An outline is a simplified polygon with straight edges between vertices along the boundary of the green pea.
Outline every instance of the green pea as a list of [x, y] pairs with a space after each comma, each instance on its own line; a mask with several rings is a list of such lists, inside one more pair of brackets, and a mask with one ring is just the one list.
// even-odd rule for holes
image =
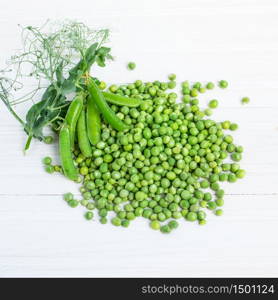
[[136, 68], [136, 64], [133, 62], [129, 62], [127, 66], [129, 70], [134, 70]]
[[219, 87], [222, 88], [227, 88], [228, 86], [228, 82], [225, 80], [220, 80], [219, 83]]
[[159, 230], [160, 228], [160, 222], [156, 220], [155, 220], [150, 223], [150, 227], [155, 230]]
[[73, 200], [74, 197], [72, 193], [67, 193], [63, 195], [64, 200], [68, 202], [68, 201]]
[[106, 224], [108, 221], [106, 217], [101, 217], [100, 220], [101, 225], [102, 224]]
[[176, 229], [178, 227], [179, 223], [177, 221], [173, 220], [169, 222], [168, 225], [170, 228], [171, 229]]
[[163, 225], [162, 227], [161, 225], [160, 231], [163, 233], [170, 233], [171, 231], [171, 227], [170, 229], [169, 225]]
[[224, 205], [224, 200], [222, 199], [219, 199], [215, 200], [216, 205], [221, 207], [222, 206]]
[[241, 169], [240, 169], [236, 171], [236, 177], [240, 179], [244, 178], [246, 173], [245, 170]]
[[250, 98], [248, 97], [244, 97], [241, 99], [241, 103], [244, 104], [248, 104], [250, 102]]
[[94, 215], [93, 212], [89, 211], [85, 213], [85, 218], [88, 220], [92, 220]]
[[168, 88], [170, 89], [174, 89], [176, 86], [176, 82], [174, 81], [170, 81], [168, 84]]
[[44, 138], [44, 142], [47, 144], [52, 144], [54, 140], [55, 139], [51, 136], [45, 136]]
[[223, 210], [222, 209], [218, 209], [215, 211], [215, 215], [218, 216], [224, 215], [223, 214]]
[[233, 131], [237, 130], [238, 129], [238, 125], [235, 123], [231, 123], [229, 127], [230, 130]]
[[215, 99], [211, 100], [209, 103], [209, 107], [212, 109], [214, 109], [218, 107], [218, 101]]
[[237, 162], [241, 160], [242, 159], [242, 155], [240, 153], [234, 152], [233, 154], [232, 152], [231, 158], [232, 160]]
[[52, 158], [47, 156], [48, 157], [43, 158], [43, 163], [46, 165], [51, 165], [52, 161]]
[[54, 167], [51, 165], [46, 165], [45, 167], [45, 171], [50, 174], [54, 173]]
[[197, 220], [197, 214], [194, 212], [189, 212], [186, 216], [186, 218], [187, 220], [192, 222]]
[[208, 82], [206, 86], [207, 89], [209, 90], [213, 89], [215, 85], [213, 84], [215, 83], [209, 82]]
[[73, 199], [68, 201], [68, 205], [73, 208], [77, 207], [79, 205], [79, 201]]
[[111, 223], [115, 226], [121, 226], [121, 219], [117, 217], [114, 217], [111, 221]]
[[130, 225], [130, 221], [128, 220], [122, 220], [121, 222], [121, 226], [126, 228]]
[[176, 75], [172, 73], [172, 74], [169, 75], [168, 78], [170, 81], [174, 81], [176, 79]]

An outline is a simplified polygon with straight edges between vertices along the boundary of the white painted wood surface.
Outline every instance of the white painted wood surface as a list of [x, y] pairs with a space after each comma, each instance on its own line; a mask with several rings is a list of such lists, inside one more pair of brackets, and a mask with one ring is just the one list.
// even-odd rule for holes
[[[53, 155], [57, 161], [56, 148], [35, 142], [26, 157], [21, 152], [25, 137], [20, 127], [1, 103], [0, 112], [0, 277], [15, 276], [90, 276], [94, 277], [177, 276], [278, 276], [278, 94], [278, 0], [116, 0], [89, 1], [50, 0], [46, 1], [28, 0], [2, 0], [0, 14], [1, 66], [19, 45], [19, 32], [16, 24], [38, 25], [48, 18], [75, 18], [96, 27], [108, 27], [112, 30], [111, 43], [116, 60], [103, 70], [97, 70], [97, 74], [108, 82], [123, 82], [141, 79], [146, 81], [156, 79], [165, 80], [169, 72], [175, 72], [180, 80], [201, 81], [227, 79], [231, 87], [225, 91], [217, 89], [200, 97], [204, 104], [211, 98], [219, 98], [221, 104], [214, 117], [219, 120], [231, 119], [239, 123], [240, 129], [235, 135], [237, 142], [243, 144], [246, 150], [242, 164], [248, 173], [246, 179], [226, 187], [227, 193], [224, 216], [219, 218], [210, 215], [208, 225], [203, 227], [183, 222], [178, 230], [170, 235], [162, 235], [147, 228], [147, 222], [140, 220], [134, 222], [128, 230], [83, 220], [81, 208], [69, 209], [61, 198], [61, 194], [68, 191], [78, 193], [77, 186], [61, 177], [48, 175], [42, 170], [41, 159], [44, 155]], [[130, 60], [136, 61], [138, 67], [132, 72], [126, 70], [125, 65]], [[251, 104], [243, 107], [238, 100], [245, 95], [250, 96]]]

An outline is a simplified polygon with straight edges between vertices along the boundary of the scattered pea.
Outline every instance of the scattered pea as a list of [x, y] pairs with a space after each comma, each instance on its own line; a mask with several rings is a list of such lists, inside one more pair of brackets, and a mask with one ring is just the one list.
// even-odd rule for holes
[[168, 78], [170, 81], [174, 81], [176, 79], [176, 75], [172, 73], [172, 74], [169, 75]]
[[155, 220], [150, 223], [150, 227], [155, 230], [159, 230], [160, 228], [160, 222], [156, 220]]
[[79, 205], [79, 201], [78, 201], [74, 199], [68, 201], [68, 205], [73, 208], [77, 207]]
[[45, 136], [44, 138], [44, 142], [47, 144], [52, 144], [54, 140], [53, 136]]
[[43, 163], [46, 165], [50, 165], [52, 162], [52, 158], [47, 156], [48, 157], [43, 158]]
[[73, 200], [74, 197], [72, 193], [67, 193], [63, 195], [64, 200], [67, 202], [71, 200]]
[[[73, 194], [69, 193], [65, 194], [64, 198], [70, 207], [76, 207], [79, 203], [88, 210], [85, 214], [86, 220], [91, 220], [94, 215], [93, 210], [96, 209], [101, 224], [106, 224], [111, 213], [111, 223], [115, 226], [128, 227], [135, 218], [142, 217], [148, 220], [150, 228], [165, 233], [169, 233], [179, 225], [178, 220], [182, 218], [191, 222], [197, 222], [201, 225], [206, 224], [206, 209], [211, 210], [218, 216], [224, 212], [220, 209], [224, 204], [224, 191], [221, 186], [222, 182], [234, 182], [245, 176], [245, 172], [238, 163], [241, 159], [243, 154], [243, 147], [236, 145], [232, 136], [227, 134], [224, 130], [236, 130], [238, 125], [229, 121], [218, 122], [209, 118], [214, 110], [218, 105], [218, 100], [214, 99], [209, 102], [208, 108], [201, 110], [200, 106], [201, 100], [197, 99], [198, 94], [214, 88], [214, 83], [210, 82], [204, 85], [200, 82], [190, 84], [187, 80], [182, 83], [183, 103], [177, 103], [178, 94], [168, 91], [176, 87], [176, 74], [170, 74], [167, 82], [144, 82], [137, 80], [133, 83], [119, 85], [111, 84], [108, 92], [123, 96], [137, 97], [143, 101], [138, 107], [111, 105], [111, 108], [122, 121], [129, 125], [129, 130], [123, 132], [114, 130], [104, 121], [101, 126], [101, 141], [92, 147], [92, 157], [84, 157], [77, 146], [73, 152], [75, 162], [80, 174], [77, 181], [83, 184], [80, 189], [83, 199], [79, 201], [74, 199]], [[51, 158], [45, 157], [42, 163], [52, 172], [53, 168], [61, 171], [61, 166], [53, 167]], [[223, 88], [228, 86], [227, 81], [220, 81], [219, 86]], [[106, 82], [99, 82], [99, 89], [106, 89]], [[232, 159], [232, 163], [225, 161]]]
[[248, 104], [250, 102], [250, 98], [248, 97], [244, 97], [241, 99], [241, 103], [244, 104]]
[[218, 101], [215, 99], [211, 100], [209, 103], [209, 107], [212, 109], [214, 109], [218, 107]]
[[94, 215], [93, 212], [89, 211], [85, 213], [85, 216], [86, 220], [92, 220]]
[[213, 84], [215, 83], [209, 82], [208, 82], [206, 86], [207, 89], [209, 90], [213, 89], [215, 85]]
[[54, 167], [51, 165], [47, 165], [46, 164], [45, 169], [46, 172], [51, 174], [54, 173]]
[[136, 64], [133, 62], [129, 62], [127, 66], [129, 70], [134, 70], [136, 68]]
[[220, 80], [219, 83], [219, 87], [222, 88], [227, 88], [228, 86], [228, 82], [225, 80]]

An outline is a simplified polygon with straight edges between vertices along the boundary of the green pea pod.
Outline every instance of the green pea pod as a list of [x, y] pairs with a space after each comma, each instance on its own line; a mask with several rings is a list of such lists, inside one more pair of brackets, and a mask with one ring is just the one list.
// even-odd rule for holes
[[71, 148], [71, 143], [70, 138], [71, 136], [70, 131], [70, 127], [65, 123], [64, 123], [60, 131], [59, 136], [59, 151], [61, 162], [62, 168], [65, 176], [72, 180], [76, 181], [78, 178], [78, 173], [73, 160]]
[[83, 104], [83, 96], [84, 95], [80, 94], [76, 96], [71, 103], [67, 111], [67, 113], [65, 117], [65, 121], [66, 121], [69, 127], [70, 133], [71, 149], [75, 148], [74, 147], [75, 136], [76, 126], [79, 116], [82, 110]]
[[142, 100], [134, 98], [131, 98], [119, 95], [106, 92], [102, 92], [103, 95], [106, 100], [111, 103], [118, 105], [131, 107], [135, 107], [139, 106], [142, 102]]
[[88, 90], [90, 94], [97, 106], [99, 110], [103, 115], [106, 121], [115, 129], [119, 131], [125, 130], [129, 127], [121, 121], [107, 103], [102, 93], [97, 86], [95, 82], [91, 79], [88, 84]]
[[79, 147], [81, 151], [81, 153], [86, 157], [88, 157], [92, 156], [92, 151], [89, 139], [88, 139], [86, 122], [85, 111], [84, 106], [80, 114], [77, 124], [77, 136]]
[[87, 99], [87, 112], [86, 116], [87, 126], [88, 138], [92, 145], [95, 145], [100, 141], [101, 137], [101, 125], [100, 114], [97, 107], [96, 106], [92, 97], [90, 95]]

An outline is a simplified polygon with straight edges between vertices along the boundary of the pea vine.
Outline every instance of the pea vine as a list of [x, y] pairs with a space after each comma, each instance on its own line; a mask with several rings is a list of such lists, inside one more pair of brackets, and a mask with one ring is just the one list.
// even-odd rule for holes
[[[29, 148], [32, 138], [36, 138], [40, 140], [44, 138], [43, 130], [47, 125], [55, 124], [58, 120], [63, 121], [64, 115], [63, 113], [70, 103], [68, 99], [70, 94], [81, 88], [84, 80], [84, 74], [88, 74], [93, 63], [97, 63], [100, 67], [104, 67], [106, 59], [112, 59], [109, 48], [102, 46], [108, 41], [109, 33], [108, 29], [93, 30], [84, 24], [76, 21], [54, 22], [47, 21], [43, 26], [39, 27], [28, 26], [24, 27], [20, 26], [22, 39], [22, 50], [10, 58], [5, 69], [0, 70], [0, 98], [12, 114], [22, 125], [28, 137], [25, 147], [25, 151]], [[16, 113], [15, 106], [28, 101], [33, 103], [29, 109], [24, 120]], [[35, 88], [29, 88], [30, 84], [25, 83], [31, 82], [33, 87], [36, 81]], [[40, 101], [37, 100], [42, 93]]]

